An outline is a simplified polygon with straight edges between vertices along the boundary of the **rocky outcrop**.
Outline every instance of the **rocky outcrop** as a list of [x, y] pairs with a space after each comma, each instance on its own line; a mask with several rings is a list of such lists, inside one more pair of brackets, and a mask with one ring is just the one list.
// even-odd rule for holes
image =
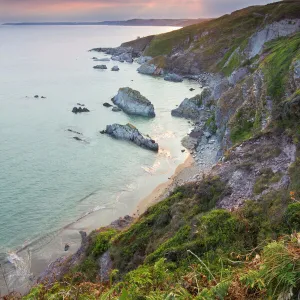
[[111, 56], [113, 57], [111, 59], [115, 61], [125, 62], [132, 63], [133, 61], [132, 54], [128, 52], [115, 56]]
[[97, 59], [99, 58], [93, 58], [94, 61], [105, 62], [109, 62], [110, 60], [110, 58], [103, 58]]
[[90, 50], [90, 51], [103, 52], [106, 54], [110, 55], [113, 57], [111, 59], [116, 61], [120, 61], [133, 62], [133, 59], [138, 57], [141, 56], [141, 52], [137, 50], [132, 47], [128, 47], [120, 46], [121, 47], [111, 48], [95, 48]]
[[92, 68], [97, 69], [106, 70], [107, 68], [107, 66], [105, 65], [97, 65]]
[[128, 114], [134, 115], [138, 115], [146, 117], [155, 117], [154, 107], [150, 101], [146, 98], [140, 94], [141, 93], [128, 87], [124, 87], [126, 88], [120, 88], [117, 95], [112, 99], [112, 102], [121, 109]]
[[137, 128], [130, 124], [124, 125], [116, 124], [112, 124], [114, 125], [108, 125], [103, 133], [105, 133], [115, 138], [120, 139], [127, 140], [132, 142], [141, 147], [154, 151], [158, 151], [159, 147], [157, 143], [153, 140], [149, 138], [144, 136], [139, 132]]
[[286, 119], [292, 121], [293, 119], [296, 123], [299, 120], [300, 116], [300, 93], [298, 94], [296, 94], [293, 96], [287, 101], [283, 103], [282, 117]]
[[246, 50], [250, 59], [261, 53], [262, 50], [265, 43], [278, 38], [281, 37], [287, 36], [293, 33], [300, 31], [300, 19], [284, 19], [284, 20], [270, 24], [266, 26], [261, 30], [253, 34], [249, 40], [248, 46]]
[[83, 107], [73, 107], [72, 112], [76, 114], [78, 113], [89, 112], [91, 112], [85, 107], [81, 108]]
[[112, 71], [119, 71], [120, 70], [118, 66], [113, 66], [111, 70]]
[[200, 114], [204, 111], [205, 111], [205, 104], [208, 98], [210, 97], [211, 93], [210, 89], [206, 88], [208, 89], [204, 89], [202, 93], [193, 97], [189, 99], [188, 98], [184, 99], [182, 103], [179, 106], [179, 107], [171, 111], [172, 116], [181, 117], [189, 119], [195, 120], [199, 119]]
[[183, 78], [179, 75], [172, 73], [168, 73], [170, 74], [167, 74], [164, 78], [165, 81], [178, 82], [182, 82], [183, 80]]
[[104, 107], [108, 107], [108, 108], [113, 106], [109, 103], [107, 102], [106, 102], [104, 103], [103, 104]]
[[123, 110], [118, 107], [114, 106], [112, 109], [113, 112], [119, 112]]
[[136, 62], [141, 65], [150, 61], [151, 59], [152, 61], [152, 57], [150, 56], [140, 56], [140, 57], [136, 59]]
[[158, 67], [154, 64], [148, 63], [144, 63], [137, 69], [138, 73], [148, 75], [154, 75], [159, 76], [164, 74], [164, 70], [163, 69]]

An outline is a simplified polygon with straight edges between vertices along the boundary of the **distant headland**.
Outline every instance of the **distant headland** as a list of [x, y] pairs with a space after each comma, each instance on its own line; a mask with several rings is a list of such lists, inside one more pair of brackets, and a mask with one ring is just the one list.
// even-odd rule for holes
[[201, 19], [132, 19], [124, 21], [112, 21], [90, 22], [27, 22], [5, 23], [1, 25], [11, 25], [24, 26], [28, 25], [51, 26], [56, 25], [54, 26], [61, 25], [95, 25], [118, 26], [166, 26], [183, 27], [191, 25], [201, 23], [210, 19], [199, 18]]

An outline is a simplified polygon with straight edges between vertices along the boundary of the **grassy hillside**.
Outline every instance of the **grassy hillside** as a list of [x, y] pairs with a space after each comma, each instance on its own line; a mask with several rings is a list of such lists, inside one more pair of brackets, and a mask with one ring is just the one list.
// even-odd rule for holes
[[[195, 63], [200, 62], [203, 70], [212, 72], [221, 71], [230, 56], [239, 47], [246, 47], [249, 37], [260, 28], [275, 21], [279, 21], [283, 19], [287, 19], [300, 18], [299, 1], [287, 1], [270, 4], [265, 6], [254, 6], [243, 9], [224, 16], [220, 18], [187, 27], [168, 33], [155, 36], [146, 50], [144, 54], [154, 57], [159, 56], [168, 56], [177, 51], [185, 51], [190, 55], [195, 54]], [[234, 66], [240, 63], [237, 57], [224, 72], [228, 74], [232, 71]]]

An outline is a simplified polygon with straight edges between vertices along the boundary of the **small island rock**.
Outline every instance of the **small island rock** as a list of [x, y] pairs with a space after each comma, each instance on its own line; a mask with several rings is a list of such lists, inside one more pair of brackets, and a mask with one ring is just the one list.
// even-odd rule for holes
[[125, 125], [115, 124], [111, 125], [107, 125], [106, 130], [101, 132], [101, 133], [105, 133], [113, 137], [118, 139], [122, 139], [130, 141], [141, 147], [157, 152], [159, 148], [158, 144], [153, 140], [147, 137], [142, 135], [136, 127], [129, 123]]
[[89, 110], [88, 109], [84, 107], [85, 108], [79, 107], [80, 108], [74, 107], [73, 106], [72, 112], [76, 114], [78, 113], [89, 112]]
[[112, 102], [121, 109], [128, 114], [134, 115], [138, 115], [146, 117], [155, 117], [154, 107], [152, 103], [146, 98], [140, 94], [141, 93], [128, 87], [124, 87], [126, 88], [120, 88], [117, 95], [113, 98], [112, 97]]
[[104, 105], [102, 106], [107, 107], [111, 107], [112, 105], [110, 103], [106, 102], [102, 104]]
[[120, 70], [118, 66], [113, 66], [111, 70], [112, 71], [119, 71]]
[[107, 66], [105, 65], [97, 65], [93, 67], [95, 69], [99, 69], [103, 70], [107, 69]]

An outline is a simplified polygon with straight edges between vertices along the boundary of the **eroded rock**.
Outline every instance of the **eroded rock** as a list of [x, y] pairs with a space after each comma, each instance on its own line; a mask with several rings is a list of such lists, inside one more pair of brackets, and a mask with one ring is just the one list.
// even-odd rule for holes
[[111, 125], [107, 125], [105, 132], [107, 134], [115, 138], [120, 139], [127, 140], [132, 142], [141, 147], [157, 152], [159, 148], [158, 144], [153, 140], [152, 139], [142, 135], [136, 127], [129, 123], [125, 125], [115, 124]]
[[117, 95], [116, 96], [112, 98], [112, 102], [121, 109], [128, 114], [134, 115], [138, 115], [148, 117], [155, 117], [154, 107], [152, 103], [146, 98], [140, 94], [141, 93], [128, 87], [124, 87], [126, 88], [120, 88]]

